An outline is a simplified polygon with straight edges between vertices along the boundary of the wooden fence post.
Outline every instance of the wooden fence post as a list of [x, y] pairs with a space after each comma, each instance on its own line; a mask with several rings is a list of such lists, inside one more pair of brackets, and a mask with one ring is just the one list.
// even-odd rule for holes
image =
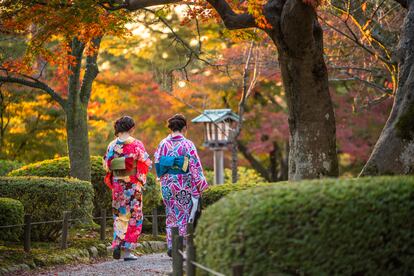
[[30, 252], [31, 246], [31, 220], [32, 216], [29, 214], [25, 214], [24, 219], [24, 251], [26, 252]]
[[177, 242], [176, 237], [178, 236], [179, 232], [179, 231], [178, 227], [172, 227], [171, 230], [172, 248], [171, 254], [172, 258], [172, 264], [173, 262], [172, 269], [172, 276], [175, 276], [176, 274], [176, 267], [175, 263], [177, 260]]
[[101, 209], [101, 213], [100, 230], [100, 240], [105, 240], [106, 232], [106, 209], [102, 208], [104, 209]]
[[158, 219], [157, 210], [158, 209], [154, 208], [152, 210], [152, 234], [154, 238], [157, 238], [158, 234]]
[[180, 272], [180, 265], [179, 254], [180, 256], [178, 249], [179, 251], [179, 228], [177, 227], [173, 227], [171, 228], [172, 238], [172, 260], [173, 266], [172, 275], [175, 276], [181, 276], [182, 274], [182, 265], [181, 268], [181, 275]]
[[68, 211], [64, 211], [63, 214], [62, 232], [61, 249], [66, 249], [67, 247], [68, 229], [69, 220], [70, 216], [70, 212]]
[[182, 253], [183, 249], [183, 237], [178, 235], [174, 237], [176, 246], [174, 247], [173, 248], [172, 257], [173, 255], [173, 276], [183, 276], [183, 257], [180, 252], [181, 251]]
[[194, 243], [194, 230], [193, 223], [189, 223], [187, 226], [187, 241], [186, 250], [187, 254], [186, 259], [186, 275], [189, 276], [195, 276], [195, 267], [192, 262], [196, 260], [196, 253]]
[[173, 249], [175, 245], [176, 247], [175, 242], [175, 236], [178, 236], [179, 234], [179, 228], [177, 227], [172, 227], [171, 229], [172, 243], [172, 247]]
[[243, 274], [243, 265], [241, 264], [234, 264], [232, 267], [232, 276], [242, 276]]

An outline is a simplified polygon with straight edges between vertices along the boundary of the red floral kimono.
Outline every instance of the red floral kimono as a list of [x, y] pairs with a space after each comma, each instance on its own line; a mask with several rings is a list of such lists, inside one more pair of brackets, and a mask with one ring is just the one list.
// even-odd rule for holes
[[114, 224], [114, 232], [112, 246], [114, 248], [118, 246], [127, 249], [134, 249], [137, 245], [138, 239], [141, 233], [143, 220], [142, 203], [142, 188], [146, 181], [146, 177], [151, 162], [142, 142], [131, 137], [124, 141], [118, 138], [111, 142], [108, 147], [104, 160], [104, 166], [108, 173], [105, 178], [105, 182], [112, 190], [112, 201]]

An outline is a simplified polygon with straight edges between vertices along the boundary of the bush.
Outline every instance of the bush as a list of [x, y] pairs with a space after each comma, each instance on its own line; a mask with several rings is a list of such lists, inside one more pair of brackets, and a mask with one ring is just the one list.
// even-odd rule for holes
[[358, 179], [305, 181], [297, 183], [285, 183], [252, 189], [231, 194], [208, 208], [203, 214], [196, 232], [196, 243], [199, 262], [225, 274], [230, 274], [231, 264], [243, 262], [246, 275], [413, 275], [414, 269], [414, 177], [375, 177]]
[[[0, 177], [0, 196], [13, 198], [19, 200], [24, 206], [25, 212], [32, 215], [32, 222], [42, 221], [61, 220], [63, 211], [71, 211], [71, 218], [77, 218], [86, 223], [91, 222], [91, 218], [93, 206], [93, 190], [92, 186], [89, 182], [73, 179], [42, 177]], [[61, 228], [61, 223], [55, 223], [53, 224], [45, 224], [33, 226], [32, 237], [33, 240], [56, 240], [59, 235]]]
[[231, 184], [214, 185], [210, 185], [208, 189], [204, 191], [202, 201], [203, 208], [205, 208], [210, 205], [216, 202], [220, 199], [231, 193], [244, 190], [258, 186], [270, 185], [268, 184], [270, 183], [262, 183], [240, 184], [239, 183]]
[[[41, 161], [24, 166], [19, 169], [12, 171], [7, 175], [11, 176], [28, 176], [51, 177], [59, 177], [64, 178], [70, 176], [69, 157], [61, 157], [54, 159]], [[107, 212], [111, 212], [111, 197], [110, 190], [106, 186], [103, 181], [105, 174], [105, 172], [102, 166], [102, 158], [98, 156], [91, 156], [91, 181], [95, 192], [95, 196], [93, 202], [94, 206], [94, 210], [93, 212], [94, 216], [100, 216], [100, 209], [107, 207]]]
[[143, 193], [143, 211], [145, 215], [148, 215], [152, 213], [152, 209], [155, 208], [159, 209], [159, 206], [163, 205], [162, 200], [161, 192], [160, 191], [160, 187], [156, 181], [154, 175], [148, 173], [147, 177], [147, 181], [144, 192]]
[[[246, 185], [257, 183], [262, 183], [266, 180], [262, 177], [253, 169], [248, 168], [244, 167], [238, 167], [238, 179], [237, 184]], [[226, 168], [224, 171], [224, 184], [233, 184], [232, 181], [232, 173], [231, 169]], [[211, 185], [213, 185], [214, 181], [214, 171], [206, 170], [205, 173], [204, 171], [207, 182]]]
[[23, 164], [17, 161], [13, 160], [0, 160], [0, 176], [4, 176], [6, 175], [13, 170], [20, 168]]
[[[103, 180], [106, 174], [102, 164], [102, 157], [96, 156], [91, 156], [91, 181], [95, 192], [95, 196], [93, 202], [94, 206], [94, 210], [93, 212], [94, 216], [100, 216], [100, 211], [103, 207], [107, 210], [107, 214], [112, 213], [112, 198], [110, 189], [104, 184]], [[10, 172], [8, 176], [37, 176], [60, 177], [68, 177], [70, 173], [69, 162], [68, 156], [54, 159], [47, 160], [27, 165], [17, 170]], [[144, 197], [144, 212], [149, 212], [160, 204], [161, 196], [153, 175], [148, 176], [147, 188], [143, 195]], [[160, 199], [156, 205], [157, 199]]]
[[[1, 226], [22, 224], [24, 216], [24, 207], [20, 201], [9, 198], [0, 198], [0, 224]], [[17, 227], [15, 228], [10, 228], [0, 229], [0, 239], [10, 241], [18, 241], [22, 233], [22, 227]]]

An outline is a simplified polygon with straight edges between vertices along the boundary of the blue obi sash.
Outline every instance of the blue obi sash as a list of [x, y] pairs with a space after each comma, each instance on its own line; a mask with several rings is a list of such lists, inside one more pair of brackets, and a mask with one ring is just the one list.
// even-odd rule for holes
[[156, 172], [158, 177], [160, 177], [166, 174], [184, 174], [188, 172], [189, 164], [189, 157], [187, 156], [180, 156], [176, 157], [172, 156], [161, 156], [159, 160], [159, 163], [155, 163]]

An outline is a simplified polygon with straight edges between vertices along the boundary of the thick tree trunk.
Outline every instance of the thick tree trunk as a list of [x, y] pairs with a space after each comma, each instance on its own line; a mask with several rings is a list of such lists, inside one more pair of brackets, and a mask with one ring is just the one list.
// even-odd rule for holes
[[[67, 140], [70, 163], [70, 172], [71, 176], [83, 180], [91, 181], [91, 170], [89, 146], [88, 131], [88, 120], [87, 109], [92, 89], [92, 85], [99, 71], [97, 64], [98, 50], [93, 55], [86, 56], [85, 70], [81, 84], [81, 73], [82, 59], [85, 48], [85, 44], [75, 36], [72, 41], [72, 54], [76, 59], [76, 63], [70, 66], [71, 73], [68, 80], [68, 96], [67, 103], [65, 107], [66, 117]], [[96, 49], [99, 49], [101, 37], [96, 37], [90, 41]]]
[[67, 140], [70, 163], [70, 175], [79, 179], [90, 181], [91, 179], [91, 171], [88, 135], [88, 130], [87, 107], [79, 101], [68, 102], [68, 107], [66, 111], [66, 118]]
[[315, 10], [310, 6], [303, 4], [303, 0], [287, 0], [286, 2], [270, 1], [265, 10], [266, 17], [273, 27], [268, 33], [278, 48], [279, 59], [289, 111], [290, 143], [289, 168], [289, 180], [295, 180], [324, 177], [326, 176], [338, 176], [338, 165], [336, 149], [336, 130], [334, 113], [329, 91], [327, 70], [323, 56], [323, 32], [318, 22]]
[[399, 71], [398, 89], [397, 89], [392, 110], [385, 126], [380, 136], [368, 161], [361, 172], [360, 176], [373, 175], [400, 174], [414, 174], [414, 1], [409, 1], [408, 12], [405, 18], [398, 51]]

